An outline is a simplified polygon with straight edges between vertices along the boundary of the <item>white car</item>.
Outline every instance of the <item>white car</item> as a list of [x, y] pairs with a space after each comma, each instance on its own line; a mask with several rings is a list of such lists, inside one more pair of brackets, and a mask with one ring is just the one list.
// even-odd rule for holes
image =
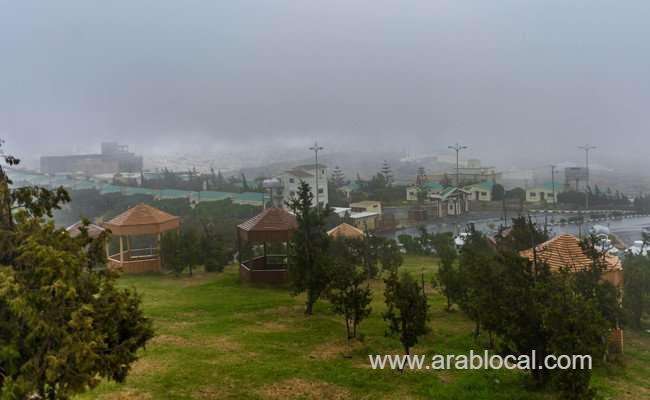
[[460, 233], [454, 237], [454, 243], [457, 249], [458, 249], [462, 248], [465, 244], [469, 235], [470, 234], [466, 232], [462, 232]]
[[633, 255], [640, 255], [647, 256], [650, 250], [649, 246], [642, 241], [640, 240], [636, 240], [633, 245], [627, 249], [627, 252]]

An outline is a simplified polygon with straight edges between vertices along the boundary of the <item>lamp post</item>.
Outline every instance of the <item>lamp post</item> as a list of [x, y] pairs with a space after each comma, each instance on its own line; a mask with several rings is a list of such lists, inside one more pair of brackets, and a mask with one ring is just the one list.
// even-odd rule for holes
[[449, 149], [455, 150], [456, 154], [456, 187], [460, 186], [459, 175], [459, 152], [464, 149], [467, 149], [467, 146], [461, 145], [457, 143], [456, 144], [452, 146], [448, 146]]
[[318, 157], [318, 153], [319, 151], [324, 149], [323, 147], [318, 145], [317, 141], [315, 141], [314, 146], [313, 146], [308, 149], [314, 151], [315, 155], [315, 160], [314, 169], [316, 174], [315, 179], [315, 190], [316, 196], [315, 194], [316, 206], [317, 212], [319, 213], [320, 208], [319, 199], [319, 189], [318, 184], [319, 172]]
[[598, 147], [587, 144], [583, 146], [578, 146], [578, 148], [584, 150], [586, 159], [585, 158], [586, 164], [586, 178], [585, 199], [585, 209], [588, 210], [589, 208], [589, 196], [590, 184], [589, 161], [589, 151], [597, 148]]
[[550, 165], [551, 169], [551, 178], [552, 186], [553, 200], [554, 208], [557, 203], [557, 196], [555, 186], [555, 171], [556, 165]]

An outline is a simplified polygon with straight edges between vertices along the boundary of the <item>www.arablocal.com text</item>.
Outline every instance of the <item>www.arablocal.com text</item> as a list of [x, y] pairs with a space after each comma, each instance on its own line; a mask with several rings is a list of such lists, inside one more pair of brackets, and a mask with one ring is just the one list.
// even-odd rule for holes
[[544, 369], [551, 370], [558, 369], [562, 370], [575, 369], [592, 369], [592, 359], [590, 355], [549, 355], [538, 358], [535, 350], [530, 354], [501, 356], [494, 354], [490, 355], [486, 349], [482, 354], [471, 350], [469, 354], [457, 355], [442, 355], [438, 354], [430, 356], [424, 355], [369, 355], [369, 361], [372, 369], [413, 370], [447, 370], [451, 369], [462, 370], [496, 369], [525, 370]]

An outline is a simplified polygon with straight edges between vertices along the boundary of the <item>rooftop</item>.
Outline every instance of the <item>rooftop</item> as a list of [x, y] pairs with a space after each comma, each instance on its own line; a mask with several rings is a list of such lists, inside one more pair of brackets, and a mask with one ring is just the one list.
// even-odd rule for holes
[[[316, 167], [315, 164], [305, 164], [294, 167], [293, 169], [299, 169], [307, 171], [312, 171], [317, 168]], [[327, 169], [327, 166], [319, 163], [317, 167], [320, 169]]]
[[268, 208], [252, 218], [236, 226], [241, 230], [249, 232], [256, 231], [273, 231], [292, 230], [297, 228], [296, 218], [287, 211], [281, 208], [271, 207], [273, 208]]
[[[90, 238], [96, 238], [100, 236], [105, 230], [104, 228], [98, 225], [90, 223], [85, 228]], [[76, 237], [80, 235], [83, 226], [84, 226], [82, 221], [79, 221], [66, 228], [66, 230], [71, 237]]]
[[350, 218], [355, 219], [365, 218], [373, 216], [377, 216], [382, 215], [378, 212], [375, 212], [365, 211], [363, 212], [353, 212], [350, 214]]
[[104, 227], [110, 229], [112, 233], [119, 235], [132, 235], [155, 234], [161, 233], [165, 231], [178, 228], [180, 224], [180, 218], [143, 203], [140, 203], [105, 223]]
[[341, 223], [341, 224], [332, 229], [327, 232], [328, 235], [334, 238], [344, 237], [345, 238], [361, 238], [364, 236], [364, 232], [362, 230], [355, 227], [349, 224], [345, 223]]
[[[539, 245], [535, 248], [538, 260], [547, 264], [551, 270], [556, 271], [564, 267], [577, 271], [583, 270], [591, 266], [592, 261], [581, 247], [579, 239], [573, 235], [563, 234], [555, 237]], [[620, 259], [614, 255], [606, 254], [605, 259], [608, 270], [619, 270], [623, 268]], [[533, 249], [528, 249], [519, 253], [523, 257], [528, 258], [532, 261], [534, 256]]]
[[295, 169], [285, 171], [286, 174], [292, 175], [299, 178], [310, 178], [314, 176], [314, 175], [302, 169], [295, 168]]
[[482, 190], [488, 191], [492, 190], [495, 184], [492, 180], [486, 180], [484, 181], [466, 186], [466, 189], [473, 188], [478, 188]]

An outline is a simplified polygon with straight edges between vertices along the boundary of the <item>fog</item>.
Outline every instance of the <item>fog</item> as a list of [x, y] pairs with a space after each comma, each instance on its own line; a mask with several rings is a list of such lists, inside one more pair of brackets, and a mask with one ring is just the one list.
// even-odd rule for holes
[[646, 1], [489, 1], [427, 0], [400, 1], [360, 0], [298, 1], [294, 0], [180, 1], [161, 0], [117, 1], [0, 1], [0, 134], [10, 151], [27, 156], [97, 151], [100, 140], [120, 140], [144, 155], [183, 152], [207, 154], [227, 151], [301, 149], [317, 138], [329, 151], [360, 150], [394, 151], [412, 154], [441, 151], [456, 141], [469, 145], [472, 156], [504, 165], [581, 161], [584, 156], [575, 147], [588, 142], [598, 145], [601, 164], [638, 165], [647, 157], [650, 93], [650, 3]]

